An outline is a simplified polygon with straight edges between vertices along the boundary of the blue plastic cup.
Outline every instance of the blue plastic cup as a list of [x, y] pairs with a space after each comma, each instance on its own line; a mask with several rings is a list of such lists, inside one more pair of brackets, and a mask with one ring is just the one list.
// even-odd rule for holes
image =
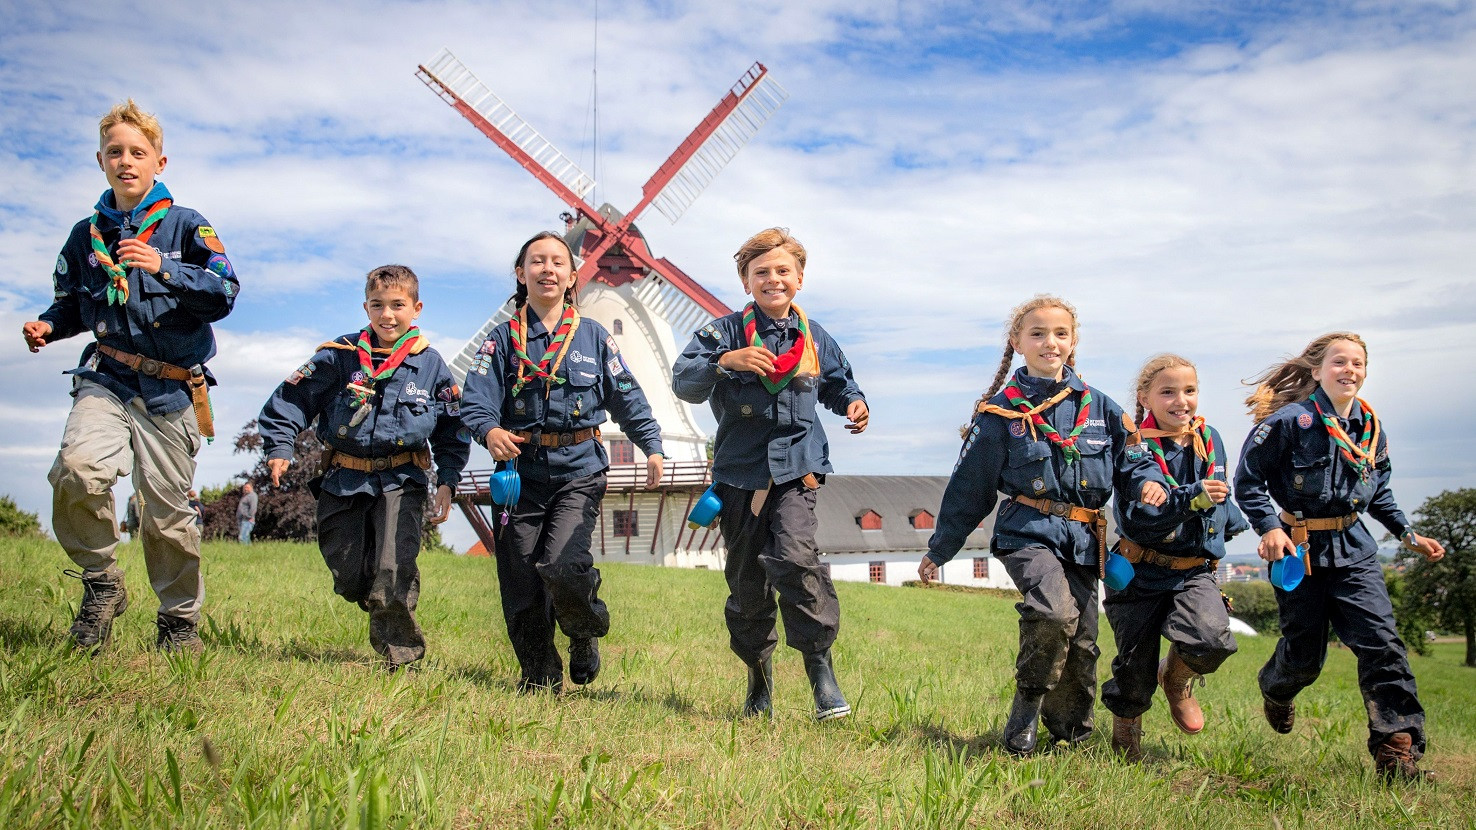
[[708, 488], [696, 502], [688, 517], [689, 528], [708, 527], [715, 520], [722, 506], [721, 500], [715, 493], [715, 484]]
[[495, 473], [490, 477], [489, 486], [494, 503], [505, 507], [515, 505], [520, 498], [521, 486], [521, 480], [516, 468], [516, 459], [512, 459], [504, 469]]
[[1306, 565], [1305, 561], [1306, 553], [1305, 546], [1297, 546], [1295, 555], [1285, 557], [1270, 564], [1269, 571], [1269, 578], [1273, 586], [1284, 591], [1291, 591], [1300, 585], [1306, 574]]
[[1108, 587], [1115, 591], [1121, 591], [1129, 585], [1135, 576], [1135, 570], [1133, 564], [1126, 558], [1115, 552], [1109, 552], [1104, 570], [1104, 581]]

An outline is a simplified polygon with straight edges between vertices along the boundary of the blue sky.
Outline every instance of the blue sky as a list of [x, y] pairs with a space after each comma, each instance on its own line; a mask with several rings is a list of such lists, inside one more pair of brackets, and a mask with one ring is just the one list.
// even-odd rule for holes
[[[873, 428], [861, 438], [830, 429], [835, 466], [842, 473], [947, 474], [959, 449], [955, 429], [992, 373], [1009, 308], [1041, 290], [1075, 301], [1084, 319], [1080, 364], [1088, 380], [1124, 404], [1137, 366], [1157, 351], [1178, 351], [1200, 363], [1204, 411], [1236, 451], [1248, 428], [1240, 382], [1327, 329], [1356, 329], [1371, 343], [1368, 397], [1383, 416], [1394, 446], [1396, 492], [1408, 511], [1439, 490], [1476, 484], [1476, 461], [1447, 449], [1450, 426], [1425, 427], [1430, 415], [1476, 408], [1467, 357], [1476, 312], [1476, 11], [1471, 3], [820, 2], [601, 3], [599, 26], [600, 198], [625, 210], [639, 199], [639, 186], [753, 60], [763, 61], [791, 98], [674, 227], [653, 212], [640, 224], [651, 245], [733, 305], [741, 298], [730, 255], [756, 229], [788, 225], [811, 250], [803, 304], [846, 348], [873, 406]], [[589, 169], [594, 3], [264, 3], [18, 4], [0, 35], [0, 163], [12, 179], [0, 194], [0, 326], [14, 333], [50, 301], [49, 271], [70, 224], [86, 216], [105, 183], [94, 162], [96, 118], [130, 94], [164, 121], [170, 189], [218, 227], [244, 285], [236, 311], [220, 325], [218, 420], [229, 431], [253, 416], [270, 390], [322, 340], [359, 327], [362, 273], [387, 261], [410, 263], [424, 279], [422, 327], [450, 354], [510, 292], [509, 260], [532, 231], [555, 226], [562, 204], [412, 77], [416, 66], [447, 46], [550, 140]], [[76, 362], [79, 339], [27, 355], [18, 334], [0, 341], [10, 396], [0, 401], [1, 445], [13, 471], [4, 489], [29, 510], [50, 514], [46, 479], [69, 401], [61, 371]], [[220, 483], [248, 464], [221, 441], [201, 452], [198, 483]]]

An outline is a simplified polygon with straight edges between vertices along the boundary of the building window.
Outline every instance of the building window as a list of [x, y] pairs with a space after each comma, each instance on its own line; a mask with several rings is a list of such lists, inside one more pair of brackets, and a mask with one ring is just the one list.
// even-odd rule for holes
[[919, 510], [910, 515], [909, 521], [914, 528], [920, 530], [934, 529], [934, 515], [925, 510]]
[[619, 318], [613, 320], [613, 334], [618, 335], [623, 334], [623, 321]]
[[989, 565], [987, 557], [975, 557], [973, 560], [973, 578], [978, 579], [987, 579], [989, 574]]
[[885, 583], [885, 561], [875, 561], [869, 563], [869, 580], [874, 583]]
[[876, 512], [870, 509], [866, 509], [856, 516], [856, 521], [859, 527], [863, 530], [878, 530], [882, 529], [882, 517]]
[[610, 464], [635, 464], [635, 449], [632, 441], [619, 439], [609, 441]]
[[639, 537], [638, 522], [638, 510], [613, 510], [614, 537]]

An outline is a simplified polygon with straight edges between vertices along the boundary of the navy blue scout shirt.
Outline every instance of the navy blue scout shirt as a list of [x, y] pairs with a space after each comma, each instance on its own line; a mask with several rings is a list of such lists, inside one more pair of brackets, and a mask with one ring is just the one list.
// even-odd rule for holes
[[[101, 344], [187, 369], [207, 362], [215, 353], [215, 341], [209, 324], [224, 318], [231, 310], [240, 285], [215, 231], [198, 212], [175, 204], [157, 226], [147, 243], [161, 253], [161, 271], [152, 275], [137, 267], [128, 269], [129, 297], [125, 306], [110, 305], [106, 296], [111, 280], [92, 252], [88, 218], [75, 224], [57, 260], [54, 276], [54, 302], [39, 318], [53, 327], [48, 342], [90, 331]], [[84, 349], [79, 366], [67, 373], [105, 385], [124, 402], [141, 395], [150, 413], [158, 416], [192, 406], [186, 382], [141, 375], [125, 365], [98, 353], [94, 342]], [[139, 224], [155, 203], [171, 196], [162, 182], [158, 182], [133, 211], [118, 211], [112, 190], [105, 191], [95, 208], [99, 214], [97, 226], [115, 262], [118, 242], [135, 236]], [[206, 368], [207, 381], [214, 386], [215, 380]]]
[[[1115, 488], [1136, 498], [1144, 481], [1164, 482], [1145, 445], [1127, 448], [1122, 408], [1099, 390], [1092, 388], [1091, 412], [1076, 445], [1083, 455], [1068, 467], [1064, 453], [1053, 446], [1042, 432], [1033, 436], [1025, 422], [988, 413], [976, 413], [943, 498], [927, 557], [940, 566], [953, 558], [967, 538], [994, 509], [998, 493], [1064, 502], [1092, 509], [1102, 508]], [[1063, 559], [1083, 565], [1097, 565], [1097, 541], [1091, 525], [1052, 515], [1009, 501], [995, 519], [991, 551], [997, 555], [1041, 544]], [[1014, 374], [1018, 387], [1034, 406], [1068, 386], [1075, 392], [1041, 415], [1064, 437], [1073, 430], [1082, 394], [1088, 388], [1069, 366], [1064, 368], [1063, 380], [1030, 377], [1023, 366]], [[1010, 407], [1002, 391], [989, 400], [1002, 407]]]
[[[1385, 433], [1379, 433], [1375, 469], [1365, 482], [1342, 457], [1310, 400], [1287, 404], [1256, 427], [1246, 441], [1235, 477], [1235, 498], [1257, 533], [1262, 535], [1277, 527], [1290, 530], [1280, 522], [1278, 506], [1291, 513], [1301, 511], [1304, 518], [1329, 518], [1367, 512], [1397, 537], [1410, 526], [1396, 502], [1388, 483], [1392, 472]], [[1379, 545], [1360, 520], [1344, 532], [1309, 532], [1309, 552], [1313, 568], [1355, 564], [1375, 556]], [[1355, 400], [1348, 419], [1337, 418], [1346, 432], [1356, 440], [1363, 434], [1364, 412]], [[1324, 412], [1336, 411], [1320, 386], [1314, 393]]]
[[[673, 387], [678, 397], [693, 404], [708, 401], [718, 422], [712, 471], [714, 481], [753, 492], [801, 478], [810, 473], [831, 473], [826, 435], [817, 417], [817, 403], [844, 417], [851, 402], [865, 399], [839, 346], [816, 322], [809, 320], [809, 330], [815, 341], [820, 370], [819, 377], [795, 376], [782, 390], [772, 395], [752, 371], [731, 372], [717, 366], [721, 354], [748, 347], [740, 311], [715, 320], [697, 332], [675, 363]], [[756, 308], [756, 330], [765, 348], [776, 355], [785, 353], [798, 339], [798, 317], [792, 312], [785, 320], [775, 321]]]
[[[1168, 500], [1162, 507], [1152, 507], [1137, 500], [1137, 492], [1118, 491], [1115, 505], [1118, 533], [1140, 545], [1168, 556], [1222, 559], [1225, 554], [1225, 542], [1251, 527], [1230, 498], [1207, 509], [1196, 509], [1191, 504], [1203, 491], [1202, 482], [1207, 465], [1195, 455], [1192, 445], [1181, 445], [1170, 439], [1162, 440], [1165, 462], [1173, 478], [1182, 484], [1167, 488]], [[1146, 562], [1135, 563], [1135, 586], [1152, 590], [1175, 590], [1182, 587], [1187, 577], [1212, 568], [1213, 563], [1198, 568], [1178, 571]], [[1209, 427], [1213, 444], [1221, 454], [1225, 446], [1218, 431]], [[1227, 481], [1226, 464], [1218, 464], [1213, 479]]]
[[[483, 343], [468, 372], [461, 418], [475, 440], [484, 445], [487, 433], [494, 427], [522, 431], [569, 432], [598, 426], [607, 420], [607, 411], [628, 438], [648, 456], [663, 453], [660, 430], [644, 394], [625, 364], [614, 340], [599, 322], [581, 317], [563, 361], [554, 374], [566, 382], [549, 387], [542, 378], [530, 378], [515, 398], [509, 394], [516, 381], [518, 359], [511, 346], [511, 322], [501, 323]], [[561, 482], [593, 474], [609, 468], [603, 442], [592, 439], [570, 446], [547, 448], [530, 439], [520, 445], [519, 475], [538, 481]], [[545, 354], [553, 335], [534, 315], [529, 315], [526, 352], [535, 362]]]
[[[360, 334], [354, 331], [327, 344], [280, 385], [259, 414], [259, 432], [268, 459], [291, 459], [297, 434], [316, 419], [316, 434], [325, 446], [361, 458], [378, 458], [424, 449], [429, 442], [437, 469], [436, 484], [455, 488], [470, 455], [467, 437], [458, 435], [460, 394], [449, 369], [437, 351], [427, 346], [407, 356], [390, 378], [377, 384], [372, 411], [356, 426], [349, 425], [357, 407], [346, 385], [362, 371], [354, 345]], [[340, 467], [330, 469], [323, 483], [324, 491], [342, 497], [359, 494], [376, 495], [412, 484], [426, 488], [429, 476], [413, 462], [380, 472], [363, 472]], [[389, 349], [374, 349], [375, 367], [389, 354]]]

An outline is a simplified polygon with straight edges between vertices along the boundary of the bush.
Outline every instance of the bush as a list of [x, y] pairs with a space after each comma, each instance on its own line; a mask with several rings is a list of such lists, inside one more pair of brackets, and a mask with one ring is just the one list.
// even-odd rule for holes
[[1254, 581], [1252, 582], [1232, 582], [1221, 584], [1221, 589], [1232, 601], [1233, 606], [1232, 615], [1246, 623], [1259, 632], [1265, 634], [1279, 634], [1279, 616], [1273, 588], [1268, 582]]
[[37, 514], [23, 510], [8, 496], [0, 496], [0, 536], [7, 537], [44, 537]]

